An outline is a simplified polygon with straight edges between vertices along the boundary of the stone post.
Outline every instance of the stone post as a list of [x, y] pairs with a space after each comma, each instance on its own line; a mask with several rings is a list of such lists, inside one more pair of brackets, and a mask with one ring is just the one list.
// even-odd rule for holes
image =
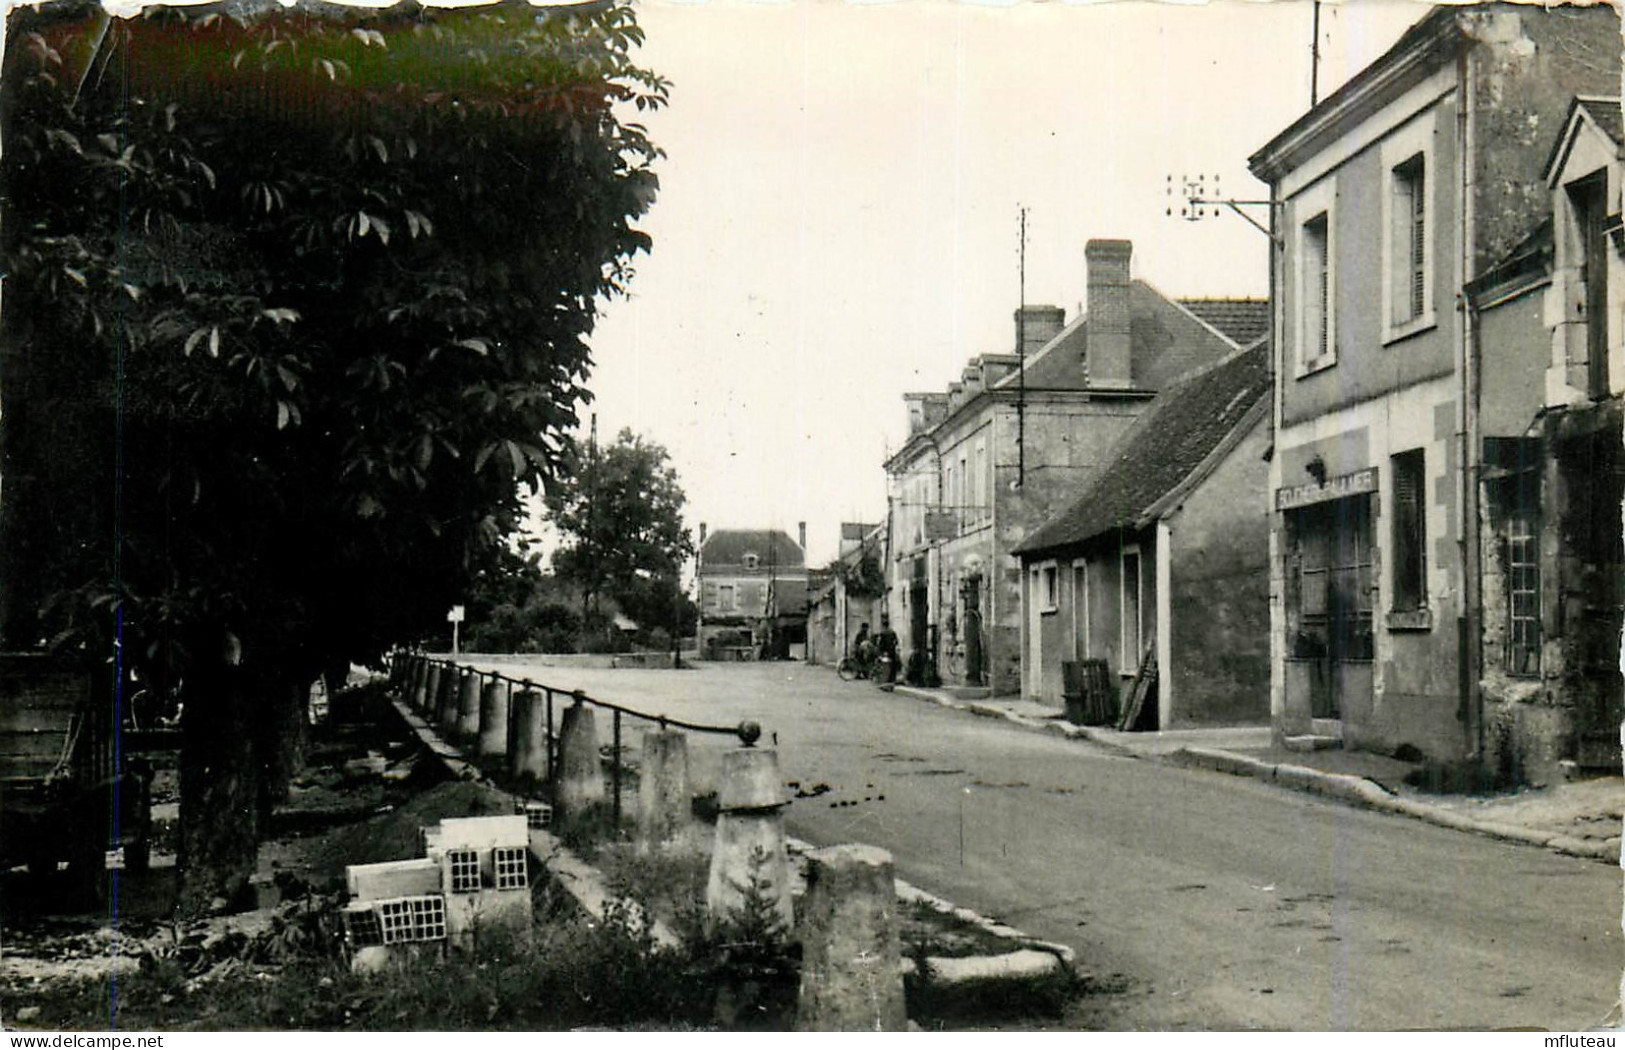
[[676, 840], [692, 823], [692, 788], [689, 773], [686, 735], [680, 731], [662, 728], [646, 732], [643, 736], [637, 819], [640, 843], [647, 848]]
[[421, 656], [411, 658], [411, 667], [410, 688], [408, 697], [409, 705], [415, 712], [421, 712], [425, 702], [425, 692], [427, 683], [428, 665]]
[[423, 702], [419, 708], [419, 714], [431, 725], [435, 724], [441, 677], [441, 668], [439, 664], [428, 663], [426, 671]]
[[456, 666], [448, 666], [442, 669], [440, 694], [436, 710], [435, 726], [441, 738], [450, 742], [456, 727], [462, 678], [465, 672]]
[[572, 816], [604, 802], [606, 795], [598, 744], [595, 713], [590, 706], [578, 700], [563, 711], [560, 726], [559, 767], [555, 788], [555, 804], [562, 813]]
[[543, 694], [530, 690], [521, 690], [511, 695], [508, 739], [509, 771], [516, 778], [542, 782], [549, 776], [548, 759], [548, 730], [545, 700]]
[[750, 894], [763, 894], [780, 918], [786, 935], [794, 923], [782, 811], [786, 801], [776, 753], [772, 748], [744, 747], [723, 753], [718, 799], [719, 811], [707, 889], [707, 912], [711, 923], [739, 913]]
[[510, 690], [508, 684], [495, 677], [486, 682], [480, 696], [478, 720], [478, 736], [477, 753], [484, 756], [501, 756], [506, 753], [508, 744], [510, 701]]
[[477, 737], [480, 730], [481, 676], [469, 669], [463, 674], [460, 685], [457, 714], [455, 724], [455, 735], [457, 739], [473, 741]]
[[803, 950], [795, 1029], [821, 1032], [906, 1031], [907, 1023], [900, 955], [893, 858], [885, 849], [850, 843], [808, 853], [807, 889], [799, 933]]

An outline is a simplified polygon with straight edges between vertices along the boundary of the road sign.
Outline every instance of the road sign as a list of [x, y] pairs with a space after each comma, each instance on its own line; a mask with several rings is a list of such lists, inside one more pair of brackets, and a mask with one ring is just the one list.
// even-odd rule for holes
[[463, 622], [465, 618], [465, 607], [462, 605], [456, 605], [451, 608], [447, 615], [447, 621], [455, 624]]

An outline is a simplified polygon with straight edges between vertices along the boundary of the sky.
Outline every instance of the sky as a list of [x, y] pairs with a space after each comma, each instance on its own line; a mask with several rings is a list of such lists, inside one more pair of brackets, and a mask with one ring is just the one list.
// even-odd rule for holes
[[[638, 258], [630, 297], [606, 302], [592, 342], [596, 366], [590, 382], [601, 440], [627, 426], [668, 449], [688, 496], [690, 526], [807, 528], [809, 565], [835, 557], [840, 522], [884, 520], [884, 459], [906, 439], [905, 391], [943, 391], [973, 355], [1014, 349], [1013, 313], [1022, 299], [1062, 306], [1071, 321], [1085, 295], [1084, 242], [1098, 236], [1133, 240], [1135, 275], [1173, 297], [1266, 295], [1267, 238], [1231, 213], [1193, 223], [1166, 215], [1168, 176], [1217, 176], [1223, 197], [1264, 198], [1268, 191], [1247, 173], [1246, 158], [1309, 108], [1312, 7], [1308, 1], [982, 5], [946, 0], [651, 3], [637, 7], [647, 39], [638, 60], [673, 82], [670, 106], [642, 119], [667, 156], [659, 165], [660, 197], [640, 226], [653, 236], [653, 252]], [[1321, 98], [1384, 51], [1428, 8], [1411, 0], [1358, 0], [1321, 9]], [[1028, 209], [1023, 283], [1018, 212]]]

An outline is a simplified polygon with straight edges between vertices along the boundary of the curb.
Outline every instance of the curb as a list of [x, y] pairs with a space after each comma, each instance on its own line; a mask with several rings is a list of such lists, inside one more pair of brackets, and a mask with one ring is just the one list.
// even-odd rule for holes
[[1363, 807], [1413, 818], [1441, 827], [1553, 850], [1567, 855], [1613, 863], [1620, 861], [1620, 846], [1604, 841], [1588, 840], [1474, 818], [1394, 794], [1373, 780], [1345, 774], [1334, 774], [1291, 764], [1273, 764], [1216, 749], [1183, 747], [1165, 757], [1172, 764], [1271, 781], [1289, 788], [1329, 797]]
[[1102, 739], [1089, 727], [1019, 715], [992, 703], [958, 701], [918, 687], [899, 686], [896, 691], [949, 708], [968, 711], [982, 717], [998, 717], [1020, 726], [1091, 743], [1120, 756], [1144, 758], [1192, 768], [1198, 768], [1275, 783], [1283, 787], [1415, 819], [1446, 828], [1544, 848], [1567, 855], [1623, 865], [1621, 845], [1480, 820], [1395, 794], [1370, 778], [1330, 773], [1289, 763], [1273, 764], [1216, 748], [1182, 747], [1161, 756], [1131, 748], [1115, 740]]

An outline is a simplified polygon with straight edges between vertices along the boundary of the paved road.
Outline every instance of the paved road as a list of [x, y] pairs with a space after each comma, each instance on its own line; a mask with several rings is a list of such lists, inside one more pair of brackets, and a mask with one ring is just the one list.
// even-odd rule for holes
[[[1340, 805], [1247, 779], [1118, 757], [1093, 747], [839, 680], [828, 670], [793, 663], [711, 667], [689, 672], [552, 670], [532, 672], [537, 680], [677, 717], [729, 723], [752, 716], [777, 735], [785, 779], [830, 790], [789, 807], [790, 833], [818, 843], [865, 841], [893, 851], [901, 875], [934, 892], [1076, 949], [1080, 968], [1097, 976], [1124, 975], [1116, 993], [1094, 997], [1089, 1023], [1107, 1028], [1346, 1029], [1539, 1027], [1576, 1030], [1600, 1023], [1616, 1000], [1621, 970], [1621, 876], [1618, 868]], [[710, 766], [720, 743], [698, 748], [701, 771]]]

